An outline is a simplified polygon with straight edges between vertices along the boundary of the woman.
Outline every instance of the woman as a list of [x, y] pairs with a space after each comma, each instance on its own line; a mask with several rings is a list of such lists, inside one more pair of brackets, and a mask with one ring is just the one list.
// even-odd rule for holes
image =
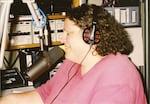
[[1, 99], [2, 104], [146, 104], [146, 98], [144, 92], [142, 83], [141, 78], [136, 68], [133, 63], [129, 60], [128, 56], [133, 50], [133, 46], [129, 37], [127, 33], [121, 25], [116, 21], [114, 17], [109, 14], [106, 10], [101, 7], [93, 5], [89, 5], [83, 4], [84, 5], [74, 8], [68, 12], [64, 24], [64, 29], [65, 35], [61, 38], [65, 46], [65, 59], [63, 63], [53, 78], [44, 84], [33, 91], [20, 94], [15, 94], [9, 95]]

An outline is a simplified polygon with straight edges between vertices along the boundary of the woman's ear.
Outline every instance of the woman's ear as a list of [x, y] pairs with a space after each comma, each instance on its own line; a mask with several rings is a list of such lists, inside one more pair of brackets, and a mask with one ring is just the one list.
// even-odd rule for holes
[[94, 56], [98, 55], [97, 51], [96, 50], [96, 46], [98, 45], [95, 44], [91, 46], [93, 47], [90, 49], [92, 49], [92, 53]]

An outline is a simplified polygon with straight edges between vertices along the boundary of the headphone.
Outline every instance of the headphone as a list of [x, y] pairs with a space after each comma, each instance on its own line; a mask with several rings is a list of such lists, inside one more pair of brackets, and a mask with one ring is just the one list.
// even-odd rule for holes
[[100, 40], [100, 32], [101, 31], [97, 30], [96, 26], [98, 24], [94, 21], [95, 17], [96, 16], [93, 16], [97, 14], [95, 9], [97, 8], [93, 8], [93, 15], [92, 26], [84, 29], [83, 33], [82, 37], [83, 35], [83, 38], [84, 42], [91, 45], [96, 44], [98, 44]]

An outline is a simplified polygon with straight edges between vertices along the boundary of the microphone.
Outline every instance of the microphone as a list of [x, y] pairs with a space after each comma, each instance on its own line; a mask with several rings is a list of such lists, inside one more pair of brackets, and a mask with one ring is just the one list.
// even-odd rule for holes
[[32, 81], [39, 77], [41, 75], [48, 70], [54, 68], [54, 66], [64, 58], [64, 53], [65, 53], [62, 49], [58, 47], [55, 47], [53, 48], [49, 51], [42, 51], [42, 53], [40, 57], [35, 61], [35, 63], [28, 68], [27, 72], [25, 72], [25, 78], [28, 80]]

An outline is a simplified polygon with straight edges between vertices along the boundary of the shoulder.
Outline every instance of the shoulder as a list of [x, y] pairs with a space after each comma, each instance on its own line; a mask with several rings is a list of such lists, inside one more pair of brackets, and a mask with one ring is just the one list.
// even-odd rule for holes
[[[127, 55], [122, 55], [124, 54], [117, 53], [116, 55], [112, 54], [108, 55], [102, 60], [98, 63], [97, 67], [108, 68], [106, 69], [117, 70], [123, 71], [122, 70], [126, 69], [126, 72], [128, 70], [129, 71], [130, 69], [130, 72], [133, 68], [133, 70], [136, 69], [135, 65], [130, 61]], [[111, 70], [107, 70], [109, 71]]]
[[100, 62], [95, 66], [95, 68], [97, 71], [97, 73], [100, 73], [100, 79], [102, 79], [102, 83], [106, 83], [105, 84], [108, 82], [110, 84], [125, 84], [134, 83], [132, 84], [139, 82], [140, 80], [140, 76], [138, 72], [138, 71], [135, 66], [129, 59], [127, 55], [123, 55], [119, 53], [115, 55], [111, 55], [113, 54], [107, 56]]

